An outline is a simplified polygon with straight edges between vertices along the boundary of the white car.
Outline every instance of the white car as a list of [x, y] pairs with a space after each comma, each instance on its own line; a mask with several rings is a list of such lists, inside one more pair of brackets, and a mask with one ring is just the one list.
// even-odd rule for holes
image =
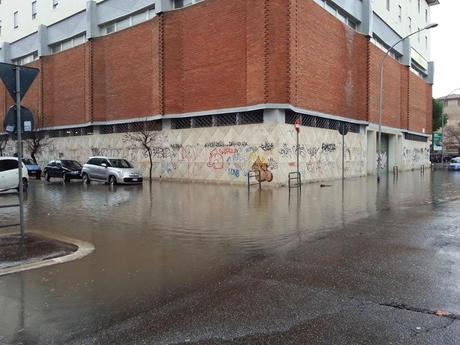
[[[0, 191], [6, 191], [12, 189], [19, 189], [19, 180], [18, 157], [0, 157]], [[22, 168], [23, 190], [27, 191], [29, 179], [28, 171], [25, 165], [21, 164]]]
[[460, 170], [460, 157], [456, 157], [450, 160], [452, 161], [449, 162], [448, 169], [451, 170]]

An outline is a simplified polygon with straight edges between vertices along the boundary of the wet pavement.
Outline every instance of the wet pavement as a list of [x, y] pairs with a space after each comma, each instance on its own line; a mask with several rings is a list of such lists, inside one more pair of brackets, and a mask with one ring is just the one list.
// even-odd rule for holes
[[[377, 188], [374, 177], [348, 180], [344, 187], [337, 181], [322, 189], [319, 184], [305, 185], [300, 196], [283, 189], [248, 190], [243, 186], [236, 186], [156, 182], [151, 185], [110, 187], [106, 185], [31, 181], [25, 213], [28, 228], [59, 234], [93, 243], [96, 251], [83, 259], [51, 267], [0, 277], [0, 344], [444, 344], [460, 344], [460, 212], [460, 173], [435, 172], [422, 174], [415, 172], [401, 174], [396, 181], [391, 177]], [[1, 223], [13, 220], [15, 213], [3, 212], [0, 216]], [[445, 318], [433, 314], [438, 310], [450, 312]]]
[[74, 245], [65, 243], [34, 234], [28, 233], [22, 239], [20, 234], [10, 234], [0, 236], [0, 274], [2, 273], [2, 269], [16, 267], [25, 264], [42, 261], [67, 255], [77, 251], [78, 247]]

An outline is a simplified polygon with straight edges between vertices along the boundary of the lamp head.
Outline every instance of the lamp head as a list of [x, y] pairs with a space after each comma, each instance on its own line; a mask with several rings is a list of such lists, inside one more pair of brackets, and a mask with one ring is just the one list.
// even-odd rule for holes
[[429, 30], [438, 26], [440, 24], [436, 23], [430, 23], [432, 24], [428, 24], [424, 29], [425, 30]]

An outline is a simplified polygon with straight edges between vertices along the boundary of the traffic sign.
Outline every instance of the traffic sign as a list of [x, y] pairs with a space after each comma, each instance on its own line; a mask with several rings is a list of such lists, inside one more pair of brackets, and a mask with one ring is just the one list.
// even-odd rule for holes
[[21, 66], [14, 65], [5, 63], [0, 63], [0, 78], [3, 82], [7, 90], [15, 102], [16, 100], [16, 68], [20, 68], [20, 87], [21, 85], [20, 95], [21, 101], [24, 96], [39, 73], [39, 69]]
[[[16, 104], [10, 107], [4, 120], [4, 130], [8, 133], [12, 133], [17, 134], [17, 109]], [[34, 128], [34, 119], [31, 111], [22, 105], [21, 108], [22, 132], [23, 133], [32, 132]]]
[[350, 129], [349, 123], [344, 122], [340, 122], [339, 125], [338, 129], [339, 133], [343, 136], [347, 135]]
[[301, 119], [299, 116], [297, 119], [296, 117], [295, 123], [294, 123], [296, 131], [299, 132], [300, 132], [301, 123]]

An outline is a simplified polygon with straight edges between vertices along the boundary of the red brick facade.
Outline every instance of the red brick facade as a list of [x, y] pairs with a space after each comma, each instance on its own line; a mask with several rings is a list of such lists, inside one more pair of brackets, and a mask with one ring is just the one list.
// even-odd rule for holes
[[[362, 35], [347, 27], [312, 1], [290, 0], [210, 0], [182, 10], [164, 13], [150, 21], [111, 35], [94, 39], [86, 44], [61, 53], [42, 58], [33, 64], [42, 70], [24, 102], [39, 118], [39, 124], [44, 127], [86, 124], [93, 121], [111, 121], [165, 114], [176, 114], [247, 106], [269, 103], [289, 104], [301, 108], [376, 123], [378, 118], [379, 67], [383, 52]], [[385, 125], [419, 132], [431, 130], [431, 86], [393, 59], [388, 58], [385, 67], [385, 103], [383, 119]], [[6, 110], [11, 101], [2, 84], [0, 88], [0, 111]]]

